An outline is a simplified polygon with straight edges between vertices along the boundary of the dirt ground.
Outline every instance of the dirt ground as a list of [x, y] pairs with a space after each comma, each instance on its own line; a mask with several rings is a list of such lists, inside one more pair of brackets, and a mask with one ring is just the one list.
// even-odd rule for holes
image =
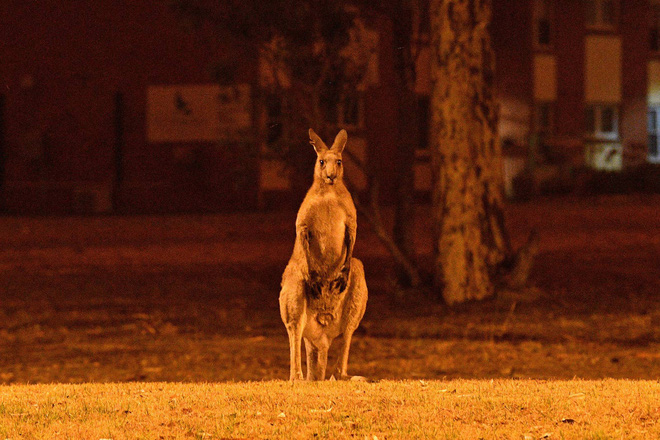
[[[288, 342], [278, 311], [279, 280], [293, 245], [295, 212], [208, 215], [48, 218], [0, 218], [0, 383], [167, 381], [197, 381], [206, 382], [286, 378], [288, 374]], [[540, 252], [531, 278], [531, 288], [521, 292], [504, 292], [498, 299], [448, 309], [433, 298], [412, 292], [404, 303], [394, 292], [390, 259], [364, 219], [360, 219], [355, 255], [364, 261], [370, 293], [367, 313], [354, 339], [348, 371], [375, 379], [442, 378], [660, 378], [660, 196], [632, 196], [550, 199], [507, 206], [507, 219], [514, 245], [521, 245], [533, 227], [541, 234]], [[416, 242], [421, 261], [428, 264], [431, 248], [428, 207], [418, 207]]]

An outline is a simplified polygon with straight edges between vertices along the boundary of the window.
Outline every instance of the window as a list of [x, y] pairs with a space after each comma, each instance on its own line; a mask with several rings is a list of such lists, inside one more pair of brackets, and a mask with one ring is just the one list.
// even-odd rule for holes
[[534, 130], [536, 135], [537, 145], [537, 151], [539, 155], [537, 158], [540, 162], [552, 163], [557, 160], [557, 156], [549, 141], [551, 138], [554, 131], [554, 102], [537, 102], [534, 109]]
[[651, 9], [650, 20], [651, 20], [650, 27], [650, 45], [651, 51], [656, 53], [660, 52], [660, 0], [653, 0], [650, 5]]
[[430, 128], [429, 123], [429, 116], [430, 98], [426, 95], [421, 95], [417, 97], [417, 126], [418, 136], [417, 149], [423, 151], [429, 151], [429, 132]]
[[649, 138], [648, 149], [648, 161], [653, 162], [660, 163], [660, 149], [658, 143], [660, 139], [659, 138], [658, 133], [660, 125], [660, 106], [659, 106], [649, 108], [648, 115], [648, 134]]
[[417, 29], [417, 38], [421, 35], [428, 35], [430, 32], [430, 14], [429, 10], [430, 4], [430, 0], [422, 0], [414, 3], [416, 15]]
[[615, 27], [616, 19], [616, 7], [615, 0], [585, 0], [586, 12], [586, 23], [588, 27], [598, 29], [611, 29]]
[[536, 104], [535, 113], [535, 126], [537, 134], [548, 135], [553, 132], [554, 107], [552, 102], [540, 102]]
[[361, 128], [363, 125], [363, 101], [362, 96], [359, 92], [345, 93], [342, 97], [339, 93], [329, 90], [321, 96], [321, 109], [324, 120], [328, 123], [344, 128]]
[[603, 104], [588, 106], [585, 111], [586, 136], [600, 140], [616, 140], [618, 137], [618, 110], [615, 105]]
[[534, 43], [537, 48], [549, 48], [552, 44], [552, 28], [551, 23], [552, 19], [551, 6], [551, 0], [534, 0]]
[[281, 96], [277, 94], [272, 93], [266, 96], [266, 139], [267, 145], [272, 146], [282, 139], [283, 133], [283, 105]]

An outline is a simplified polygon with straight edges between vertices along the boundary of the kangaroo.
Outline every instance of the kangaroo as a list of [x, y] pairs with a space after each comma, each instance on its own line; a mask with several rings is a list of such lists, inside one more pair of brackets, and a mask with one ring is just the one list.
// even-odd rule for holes
[[330, 149], [311, 128], [309, 132], [310, 142], [318, 155], [314, 171], [314, 180], [299, 209], [296, 221], [296, 236], [293, 253], [283, 274], [279, 300], [281, 317], [287, 330], [290, 348], [290, 381], [302, 380], [301, 345], [304, 338], [307, 357], [307, 380], [325, 380], [328, 351], [334, 339], [342, 334], [343, 346], [333, 373], [336, 379], [350, 379], [347, 373], [348, 357], [352, 336], [364, 315], [368, 295], [363, 266], [360, 260], [352, 257], [357, 228], [356, 211], [352, 198], [343, 181], [342, 153], [348, 140], [346, 130], [340, 131]]

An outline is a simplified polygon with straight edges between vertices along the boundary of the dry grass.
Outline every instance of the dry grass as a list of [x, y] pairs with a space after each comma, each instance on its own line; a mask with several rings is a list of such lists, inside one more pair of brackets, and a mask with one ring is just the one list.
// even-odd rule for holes
[[28, 385], [0, 387], [0, 438], [160, 439], [179, 438], [217, 439], [229, 438], [324, 438], [393, 439], [397, 438], [466, 439], [489, 438], [550, 439], [660, 438], [660, 384], [656, 381], [607, 380], [603, 381], [575, 381], [457, 380], [453, 381], [383, 381], [375, 383], [332, 382], [291, 384], [281, 381], [220, 384], [146, 383], [65, 385]]

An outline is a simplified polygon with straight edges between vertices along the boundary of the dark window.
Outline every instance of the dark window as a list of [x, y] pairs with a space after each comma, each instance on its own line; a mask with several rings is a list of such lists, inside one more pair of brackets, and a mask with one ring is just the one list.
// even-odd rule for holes
[[358, 92], [343, 93], [330, 86], [321, 94], [320, 103], [322, 115], [326, 123], [343, 127], [347, 126], [358, 127], [362, 126], [362, 108], [361, 103], [362, 99], [362, 95]]
[[658, 120], [660, 116], [660, 110], [658, 107], [654, 107], [648, 110], [648, 137], [649, 141], [648, 148], [648, 153], [649, 159], [655, 162], [660, 160], [660, 150], [658, 144], [658, 129], [659, 127]]
[[283, 133], [283, 122], [282, 99], [280, 95], [276, 94], [269, 94], [266, 98], [266, 113], [267, 118], [266, 123], [266, 141], [268, 145], [272, 145], [281, 140]]
[[611, 133], [615, 131], [614, 110], [611, 106], [605, 106], [607, 107], [602, 107], [601, 112], [601, 131], [605, 133]]
[[418, 122], [417, 126], [418, 132], [418, 141], [417, 148], [421, 150], [427, 150], [429, 147], [429, 112], [430, 100], [428, 96], [418, 96], [417, 107], [417, 118]]
[[419, 4], [419, 15], [418, 19], [419, 33], [422, 34], [429, 34], [430, 30], [430, 23], [429, 8], [430, 0], [422, 0], [418, 2]]
[[656, 134], [653, 134], [649, 135], [649, 150], [648, 152], [650, 157], [656, 158], [659, 156], [658, 141], [658, 137]]
[[650, 110], [648, 113], [648, 129], [649, 133], [655, 133], [657, 130], [657, 112], [654, 110]]
[[267, 114], [269, 119], [278, 118], [282, 117], [282, 107], [281, 98], [277, 95], [271, 94], [268, 95], [266, 100]]
[[537, 46], [546, 47], [552, 45], [551, 4], [550, 0], [534, 0], [534, 12], [535, 34], [535, 43]]
[[329, 80], [325, 85], [321, 93], [320, 100], [320, 108], [322, 116], [325, 122], [332, 124], [337, 124], [339, 121], [339, 106], [341, 94], [335, 82]]
[[598, 11], [597, 0], [586, 0], [585, 4], [586, 8], [586, 20], [587, 24], [592, 25], [596, 24], [598, 20]]
[[594, 134], [597, 130], [595, 122], [596, 122], [595, 114], [595, 110], [594, 107], [587, 107], [586, 111], [585, 112], [585, 131], [590, 134]]
[[651, 5], [651, 12], [650, 35], [650, 47], [651, 51], [656, 52], [660, 52], [660, 0], [654, 0]]
[[343, 123], [347, 125], [351, 125], [356, 126], [360, 125], [360, 103], [359, 98], [356, 94], [352, 94], [343, 99]]
[[614, 6], [613, 0], [601, 0], [601, 13], [602, 23], [608, 25], [614, 25], [614, 19], [615, 15]]
[[618, 137], [618, 113], [616, 105], [602, 104], [589, 105], [585, 110], [585, 131], [588, 136], [602, 139], [613, 140]]
[[546, 134], [550, 134], [552, 131], [552, 122], [553, 118], [552, 111], [552, 103], [548, 102], [544, 102], [542, 103], [538, 103], [536, 109], [536, 125], [537, 132]]
[[586, 22], [588, 26], [599, 28], [609, 28], [614, 26], [616, 21], [616, 5], [615, 0], [586, 0], [585, 3]]
[[550, 40], [550, 23], [548, 19], [539, 20], [538, 27], [538, 45], [550, 45], [551, 41]]

